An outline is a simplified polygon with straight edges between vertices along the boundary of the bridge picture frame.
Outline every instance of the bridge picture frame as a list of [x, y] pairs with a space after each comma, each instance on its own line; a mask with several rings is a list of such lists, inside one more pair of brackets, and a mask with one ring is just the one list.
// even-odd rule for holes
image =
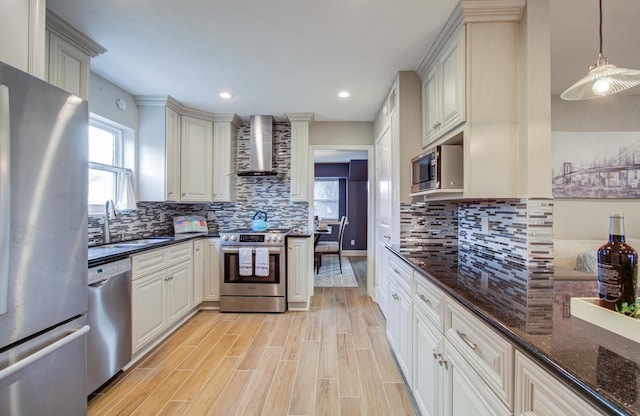
[[554, 198], [609, 199], [629, 199], [640, 198], [640, 132], [634, 131], [553, 131], [552, 136], [552, 194]]

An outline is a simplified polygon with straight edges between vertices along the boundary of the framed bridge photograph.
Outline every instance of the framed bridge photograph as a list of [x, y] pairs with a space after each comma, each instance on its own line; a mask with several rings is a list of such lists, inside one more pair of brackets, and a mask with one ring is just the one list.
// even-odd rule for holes
[[599, 199], [614, 198], [640, 198], [640, 132], [585, 132], [553, 131], [552, 136], [552, 192], [554, 198], [595, 198]]

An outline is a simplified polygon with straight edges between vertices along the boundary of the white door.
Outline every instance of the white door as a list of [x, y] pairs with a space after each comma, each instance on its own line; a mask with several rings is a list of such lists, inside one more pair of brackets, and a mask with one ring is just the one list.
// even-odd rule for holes
[[376, 280], [375, 285], [376, 289], [375, 294], [376, 301], [385, 317], [387, 316], [387, 295], [388, 256], [385, 246], [390, 242], [392, 229], [391, 227], [391, 132], [388, 128], [382, 135], [376, 144], [376, 184], [377, 188], [376, 197], [376, 235], [375, 270]]

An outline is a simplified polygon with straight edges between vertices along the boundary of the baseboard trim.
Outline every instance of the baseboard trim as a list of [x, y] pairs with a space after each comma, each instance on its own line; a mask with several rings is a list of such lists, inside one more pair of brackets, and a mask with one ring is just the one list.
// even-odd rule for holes
[[342, 255], [347, 257], [352, 256], [366, 257], [367, 255], [367, 250], [342, 250]]

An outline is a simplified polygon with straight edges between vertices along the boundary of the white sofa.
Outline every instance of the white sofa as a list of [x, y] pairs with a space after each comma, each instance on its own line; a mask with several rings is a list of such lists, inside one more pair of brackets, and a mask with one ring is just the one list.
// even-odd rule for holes
[[[598, 248], [604, 244], [607, 240], [560, 240], [554, 240], [554, 267], [576, 271], [595, 276], [597, 275], [597, 266], [596, 255]], [[627, 238], [625, 242], [637, 250], [640, 250], [640, 239], [636, 238]]]

